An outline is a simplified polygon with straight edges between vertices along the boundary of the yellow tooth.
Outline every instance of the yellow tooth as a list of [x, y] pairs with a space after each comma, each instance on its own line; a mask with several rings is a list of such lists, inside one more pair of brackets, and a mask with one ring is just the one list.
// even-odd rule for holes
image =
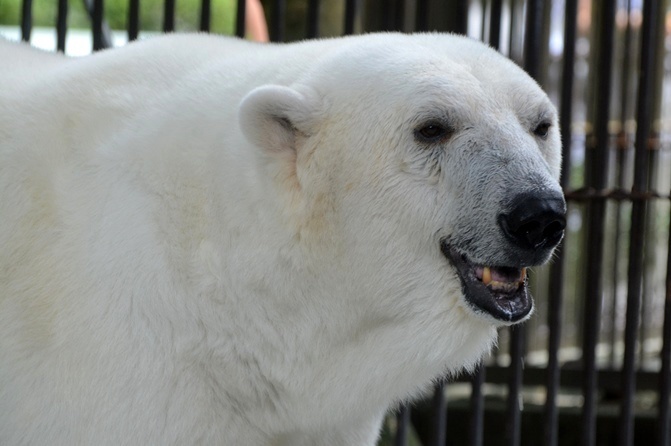
[[491, 278], [491, 272], [489, 267], [484, 267], [483, 270], [482, 278], [482, 282], [486, 285], [489, 285], [492, 279]]
[[507, 282], [492, 281], [488, 286], [492, 289], [495, 290], [503, 291], [508, 292], [512, 292], [519, 288], [519, 283]]
[[523, 283], [525, 281], [527, 272], [527, 268], [525, 267], [526, 268], [522, 268], [521, 272], [521, 276], [519, 282], [519, 283]]

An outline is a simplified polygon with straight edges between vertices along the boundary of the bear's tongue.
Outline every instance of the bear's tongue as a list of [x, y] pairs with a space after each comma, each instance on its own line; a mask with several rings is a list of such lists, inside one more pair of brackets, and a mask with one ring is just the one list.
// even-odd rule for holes
[[476, 266], [475, 271], [476, 277], [485, 285], [495, 290], [508, 291], [514, 291], [522, 284], [523, 284], [526, 278], [526, 268], [498, 267], [488, 267]]

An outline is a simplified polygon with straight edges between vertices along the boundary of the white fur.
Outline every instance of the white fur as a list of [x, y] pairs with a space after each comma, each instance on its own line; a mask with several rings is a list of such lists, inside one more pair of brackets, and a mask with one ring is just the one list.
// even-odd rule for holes
[[[540, 113], [556, 122], [554, 109], [536, 84], [515, 65], [482, 44], [457, 36], [380, 34], [286, 45], [264, 45], [204, 35], [169, 35], [80, 59], [69, 59], [0, 41], [0, 414], [1, 445], [215, 445], [374, 445], [383, 414], [400, 401], [420, 394], [436, 377], [472, 366], [494, 342], [498, 323], [473, 312], [463, 299], [460, 282], [439, 247], [440, 238], [467, 234], [483, 241], [474, 256], [495, 259], [502, 246], [490, 218], [506, 195], [527, 187], [532, 176], [537, 187], [556, 187], [560, 148], [555, 124], [544, 142], [529, 132]], [[457, 133], [438, 148], [419, 145], [413, 136], [418, 123], [430, 116], [448, 116]]]

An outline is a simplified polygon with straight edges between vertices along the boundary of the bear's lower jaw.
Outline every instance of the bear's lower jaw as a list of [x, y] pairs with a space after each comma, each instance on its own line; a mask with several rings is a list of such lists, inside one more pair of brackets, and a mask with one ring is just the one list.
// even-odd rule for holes
[[470, 262], [466, 256], [450, 245], [442, 241], [441, 246], [442, 252], [456, 270], [461, 282], [463, 294], [468, 305], [477, 313], [484, 313], [505, 324], [514, 324], [522, 321], [530, 315], [533, 309], [533, 300], [528, 291], [527, 283], [526, 268], [478, 265]]

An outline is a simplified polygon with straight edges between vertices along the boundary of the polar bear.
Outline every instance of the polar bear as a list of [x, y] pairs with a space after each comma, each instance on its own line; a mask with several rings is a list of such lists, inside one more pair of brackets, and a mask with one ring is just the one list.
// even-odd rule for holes
[[385, 411], [426, 391], [435, 379], [473, 366], [495, 341], [497, 327], [525, 321], [534, 306], [527, 291], [526, 268], [546, 262], [563, 234], [565, 206], [558, 183], [560, 152], [556, 111], [540, 87], [517, 66], [480, 42], [446, 34], [376, 34], [292, 44], [260, 44], [204, 35], [169, 35], [74, 60], [5, 42], [0, 44], [0, 391], [0, 445], [374, 445]]

